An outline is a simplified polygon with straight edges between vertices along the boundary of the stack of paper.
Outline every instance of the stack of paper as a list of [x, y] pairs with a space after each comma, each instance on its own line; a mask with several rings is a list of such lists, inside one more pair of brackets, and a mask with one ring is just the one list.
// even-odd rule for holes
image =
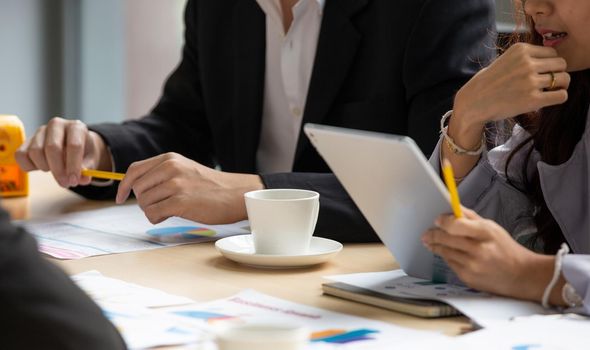
[[102, 276], [99, 272], [91, 271], [73, 277], [74, 281], [98, 302], [107, 317], [118, 328], [130, 349], [139, 349], [167, 345], [192, 344], [198, 343], [208, 349], [215, 349], [213, 340], [218, 329], [237, 323], [284, 322], [305, 325], [310, 331], [310, 341], [307, 349], [369, 349], [394, 344], [403, 348], [403, 344], [428, 339], [443, 339], [447, 337], [438, 333], [414, 330], [364, 318], [356, 317], [303, 305], [276, 298], [251, 290], [247, 290], [231, 297], [200, 304], [194, 303], [191, 299], [175, 296], [153, 289]]
[[145, 287], [135, 284], [103, 276], [100, 272], [94, 270], [78, 274], [71, 277], [74, 282], [90, 296], [97, 303], [119, 304], [150, 308], [173, 306], [195, 303], [195, 301], [189, 298], [169, 294], [159, 290]]
[[145, 287], [119, 280], [106, 277], [96, 270], [83, 273], [71, 277], [74, 281], [101, 306], [105, 315], [118, 329], [130, 349], [139, 349], [167, 345], [185, 344], [198, 342], [208, 339], [208, 333], [197, 329], [193, 326], [188, 324], [181, 319], [154, 309], [164, 307], [176, 306], [194, 303], [193, 299], [172, 295], [159, 290]]
[[[188, 298], [171, 295], [161, 291], [106, 277], [95, 271], [72, 276], [76, 282], [99, 303], [105, 314], [118, 328], [130, 349], [140, 349], [159, 346], [197, 344], [202, 349], [215, 350], [214, 338], [217, 331], [229, 325], [264, 321], [296, 323], [306, 326], [311, 332], [307, 350], [384, 349], [428, 349], [457, 350], [480, 349], [532, 350], [551, 349], [583, 349], [588, 347], [587, 335], [590, 331], [590, 321], [586, 318], [571, 315], [533, 316], [517, 318], [511, 321], [488, 322], [485, 329], [462, 336], [448, 337], [438, 333], [414, 330], [381, 322], [320, 309], [283, 300], [251, 290], [247, 290], [231, 297], [199, 304]], [[430, 288], [429, 284], [420, 283], [395, 273], [397, 283], [387, 285], [401, 295], [411, 295], [429, 296], [443, 300], [450, 295], [457, 299], [474, 298], [465, 309], [479, 316], [489, 315], [489, 306], [482, 307], [481, 303], [489, 303], [503, 309], [508, 305], [495, 302], [495, 297], [484, 296], [474, 291], [461, 291], [460, 287], [448, 289]], [[335, 276], [337, 280], [378, 287], [385, 281], [378, 276], [363, 275]], [[508, 310], [501, 312], [507, 314]]]
[[208, 329], [214, 334], [217, 326], [223, 326], [223, 324], [258, 322], [284, 322], [300, 324], [306, 326], [310, 331], [310, 341], [307, 349], [372, 349], [376, 347], [386, 347], [400, 349], [404, 348], [405, 344], [427, 339], [438, 340], [447, 337], [439, 333], [416, 330], [397, 326], [382, 322], [325, 310], [280, 299], [251, 290], [246, 290], [231, 297], [202, 304], [178, 307], [168, 311], [172, 315], [180, 316], [193, 323], [197, 328]]

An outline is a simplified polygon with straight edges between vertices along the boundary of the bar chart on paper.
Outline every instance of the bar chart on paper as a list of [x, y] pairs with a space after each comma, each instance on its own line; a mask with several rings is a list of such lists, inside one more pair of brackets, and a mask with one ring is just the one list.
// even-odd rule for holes
[[243, 221], [228, 225], [207, 225], [175, 217], [156, 225], [151, 224], [137, 205], [125, 205], [68, 214], [52, 218], [20, 222], [37, 238], [39, 245], [39, 251], [59, 259], [77, 259], [92, 256], [145, 250], [190, 243], [196, 243], [209, 241], [233, 235], [249, 233], [248, 221]]
[[333, 344], [346, 344], [363, 341], [374, 339], [371, 335], [379, 333], [379, 331], [372, 329], [356, 329], [352, 330], [338, 329], [328, 329], [330, 330], [319, 331], [312, 333], [310, 339], [313, 342], [321, 342]]

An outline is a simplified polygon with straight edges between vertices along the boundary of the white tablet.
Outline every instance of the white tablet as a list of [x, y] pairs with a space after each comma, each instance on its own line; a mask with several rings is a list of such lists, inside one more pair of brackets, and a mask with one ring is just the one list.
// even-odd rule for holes
[[440, 273], [446, 274], [447, 270], [439, 257], [435, 258], [422, 244], [420, 238], [423, 233], [432, 226], [436, 217], [442, 213], [451, 212], [449, 195], [446, 187], [413, 140], [408, 137], [312, 124], [305, 124], [304, 130], [314, 146], [332, 170], [378, 235], [407, 274], [419, 278], [443, 281], [448, 279]]

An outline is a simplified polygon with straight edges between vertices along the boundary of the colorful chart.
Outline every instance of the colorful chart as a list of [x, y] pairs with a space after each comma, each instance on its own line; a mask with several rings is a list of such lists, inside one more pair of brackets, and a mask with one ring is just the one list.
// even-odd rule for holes
[[201, 227], [191, 226], [180, 226], [176, 227], [169, 227], [157, 228], [151, 229], [146, 232], [149, 236], [153, 237], [161, 241], [169, 242], [174, 241], [184, 241], [206, 237], [212, 237], [216, 235], [216, 232], [210, 229]]
[[235, 317], [211, 312], [191, 310], [185, 311], [179, 311], [173, 312], [174, 314], [185, 317], [197, 319], [205, 321], [209, 323], [213, 323], [219, 321], [224, 321], [236, 318]]
[[540, 348], [543, 346], [536, 344], [527, 344], [525, 345], [517, 345], [512, 347], [512, 350], [527, 350], [536, 348]]
[[375, 339], [368, 335], [378, 333], [380, 332], [376, 330], [366, 329], [361, 329], [349, 331], [344, 330], [340, 329], [331, 329], [329, 330], [321, 331], [312, 333], [311, 338], [311, 342], [323, 342], [335, 344], [345, 344], [360, 341]]

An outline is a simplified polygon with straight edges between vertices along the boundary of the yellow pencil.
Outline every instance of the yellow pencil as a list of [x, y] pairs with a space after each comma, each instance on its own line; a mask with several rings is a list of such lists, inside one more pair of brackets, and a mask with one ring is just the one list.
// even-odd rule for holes
[[81, 173], [83, 177], [84, 176], [85, 176], [102, 179], [116, 180], [119, 181], [123, 180], [125, 174], [121, 173], [110, 172], [97, 170], [87, 169], [82, 169]]
[[446, 158], [443, 162], [442, 172], [443, 172], [444, 179], [450, 194], [451, 204], [452, 209], [456, 218], [460, 218], [464, 216], [463, 215], [461, 208], [459, 196], [457, 189], [456, 183], [455, 182], [454, 175], [451, 163]]

